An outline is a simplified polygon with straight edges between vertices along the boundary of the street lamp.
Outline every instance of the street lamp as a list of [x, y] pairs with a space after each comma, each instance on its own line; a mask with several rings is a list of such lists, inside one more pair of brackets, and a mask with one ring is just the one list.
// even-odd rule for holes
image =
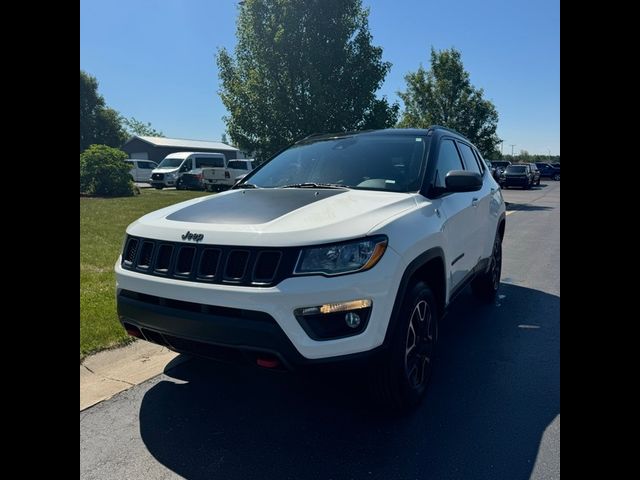
[[513, 150], [516, 145], [517, 144], [510, 144], [511, 148], [511, 156], [513, 157], [514, 154]]

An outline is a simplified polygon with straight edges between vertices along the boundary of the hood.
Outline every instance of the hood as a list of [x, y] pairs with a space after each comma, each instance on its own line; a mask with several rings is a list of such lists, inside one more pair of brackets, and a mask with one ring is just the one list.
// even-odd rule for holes
[[148, 214], [129, 226], [127, 232], [132, 235], [171, 241], [182, 241], [181, 236], [188, 232], [203, 235], [202, 243], [209, 244], [254, 246], [286, 246], [318, 244], [361, 237], [368, 234], [377, 225], [395, 215], [417, 206], [416, 194], [340, 189], [252, 189], [234, 190], [185, 202]]
[[165, 173], [163, 174], [172, 173], [177, 173], [179, 168], [180, 167], [164, 167], [160, 168], [156, 168], [152, 170], [152, 173]]

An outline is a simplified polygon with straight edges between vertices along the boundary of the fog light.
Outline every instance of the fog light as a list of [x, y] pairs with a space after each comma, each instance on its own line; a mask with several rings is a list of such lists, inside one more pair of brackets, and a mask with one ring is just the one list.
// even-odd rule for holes
[[353, 312], [348, 312], [345, 316], [345, 321], [347, 325], [351, 328], [357, 328], [360, 324], [361, 320], [359, 315]]

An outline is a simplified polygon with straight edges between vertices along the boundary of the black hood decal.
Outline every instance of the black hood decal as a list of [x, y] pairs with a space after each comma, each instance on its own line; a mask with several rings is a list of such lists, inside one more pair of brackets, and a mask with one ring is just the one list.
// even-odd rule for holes
[[291, 188], [289, 189], [251, 189], [237, 190], [232, 193], [213, 197], [177, 211], [167, 216], [167, 220], [201, 223], [228, 224], [261, 224], [266, 223], [288, 213], [310, 204], [349, 191], [337, 189], [303, 189]]

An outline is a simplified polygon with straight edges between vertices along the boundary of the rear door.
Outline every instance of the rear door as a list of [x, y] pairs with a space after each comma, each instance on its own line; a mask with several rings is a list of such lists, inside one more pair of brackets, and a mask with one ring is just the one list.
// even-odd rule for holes
[[[486, 239], [488, 235], [488, 221], [490, 213], [490, 207], [492, 195], [491, 187], [484, 174], [487, 174], [485, 165], [475, 155], [471, 145], [461, 141], [457, 141], [458, 147], [463, 159], [465, 169], [480, 174], [483, 178], [483, 185], [481, 189], [473, 193], [471, 204], [473, 208], [473, 223], [470, 225], [469, 238], [470, 245], [468, 245], [467, 250], [473, 259], [473, 266], [479, 262], [481, 258], [485, 258], [485, 253]], [[494, 242], [490, 241], [488, 245], [492, 246]]]

